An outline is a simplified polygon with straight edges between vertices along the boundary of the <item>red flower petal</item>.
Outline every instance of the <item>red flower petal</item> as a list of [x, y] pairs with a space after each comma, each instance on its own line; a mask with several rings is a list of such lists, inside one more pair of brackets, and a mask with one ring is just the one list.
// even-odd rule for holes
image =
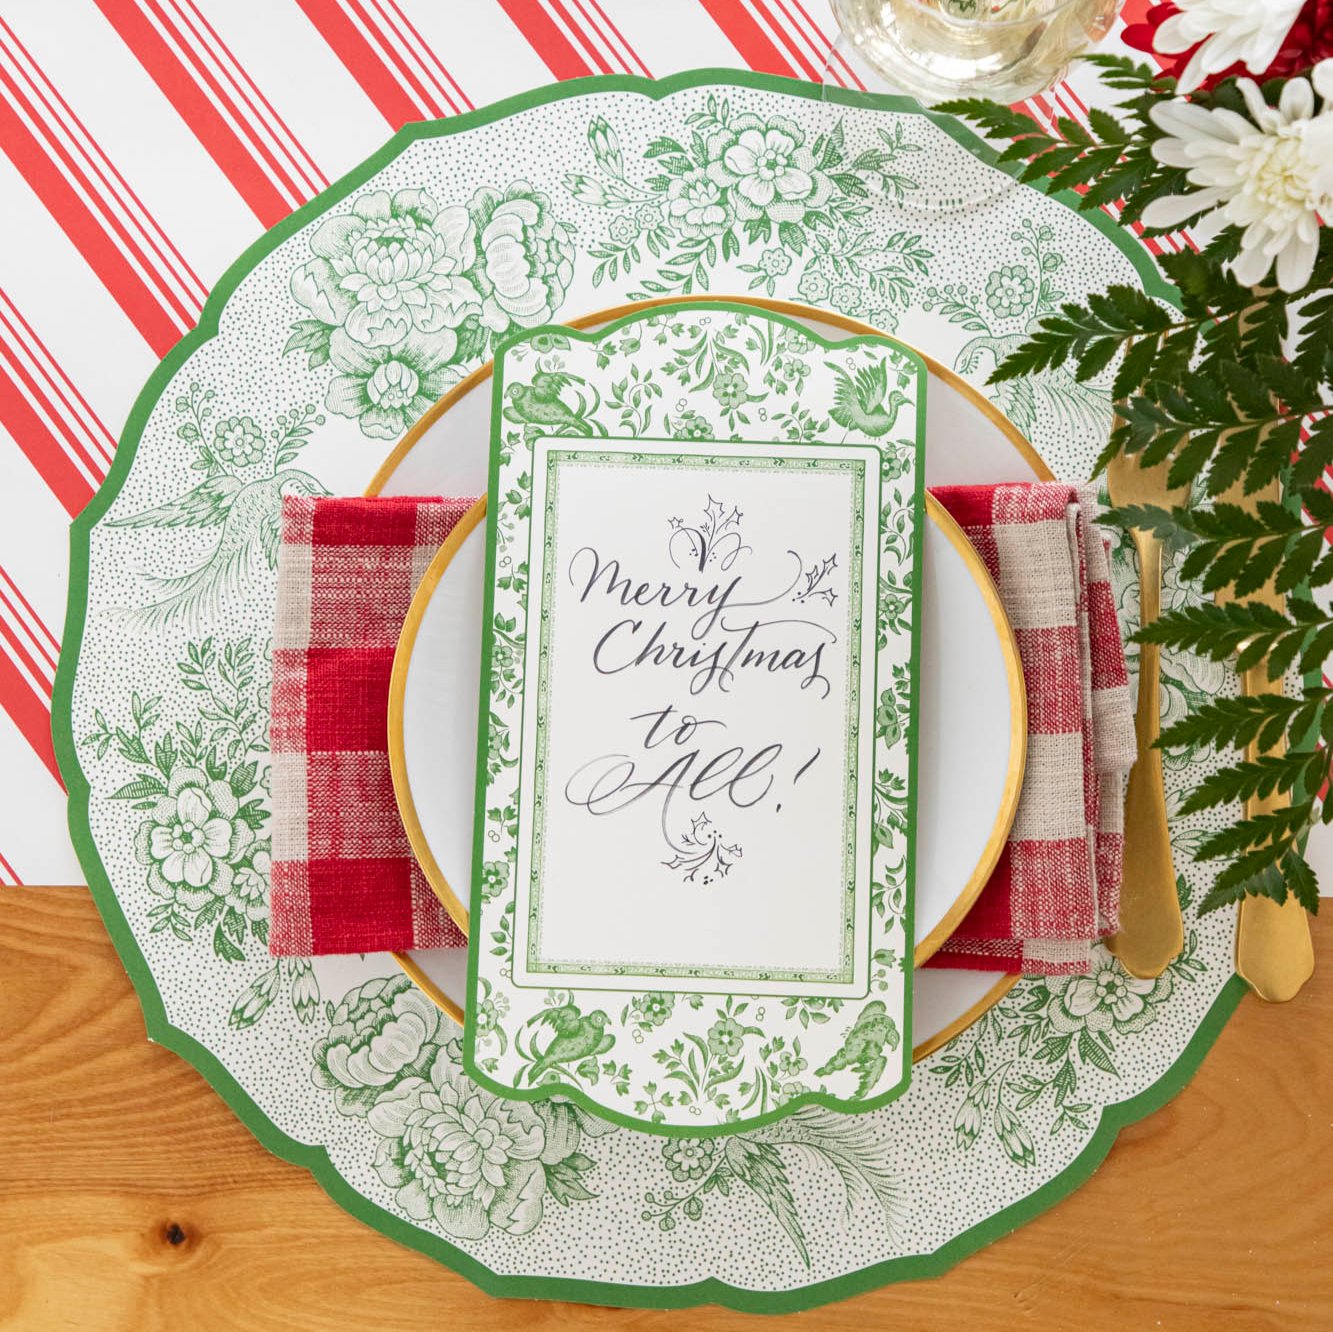
[[[1250, 71], [1242, 63], [1236, 63], [1205, 81], [1202, 87], [1209, 90], [1227, 78], [1245, 75], [1260, 81], [1271, 78], [1288, 78], [1304, 72], [1320, 60], [1333, 57], [1333, 0], [1306, 0], [1274, 61], [1262, 72]], [[1128, 24], [1122, 34], [1123, 41], [1132, 48], [1148, 54], [1160, 67], [1163, 75], [1178, 78], [1198, 47], [1170, 55], [1155, 51], [1154, 41], [1158, 27], [1179, 11], [1173, 0], [1165, 0], [1149, 8], [1143, 17], [1145, 21]]]

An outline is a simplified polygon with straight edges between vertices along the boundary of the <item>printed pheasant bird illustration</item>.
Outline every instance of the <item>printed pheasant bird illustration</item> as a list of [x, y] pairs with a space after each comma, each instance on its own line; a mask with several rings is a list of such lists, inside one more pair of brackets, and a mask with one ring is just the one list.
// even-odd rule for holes
[[832, 419], [846, 429], [859, 431], [873, 438], [883, 437], [891, 429], [902, 406], [909, 401], [908, 396], [897, 389], [889, 391], [887, 362], [882, 360], [857, 370], [854, 377], [837, 365], [828, 365], [837, 378], [833, 405], [828, 412]]
[[591, 402], [575, 389], [573, 396], [577, 405], [573, 406], [562, 396], [562, 392], [576, 383], [572, 376], [556, 371], [538, 371], [533, 374], [531, 385], [515, 384], [505, 391], [506, 405], [502, 412], [507, 419], [531, 427], [543, 428], [550, 434], [606, 434], [605, 428], [589, 418], [601, 401], [594, 388]]
[[[1104, 443], [1111, 426], [1112, 410], [1110, 394], [1079, 382], [1063, 367], [1003, 381], [993, 386], [998, 406], [1020, 431], [1030, 434], [1039, 421], [1054, 433], [1058, 422], [1058, 432], [1068, 438], [1093, 440], [1099, 447]], [[1017, 333], [1003, 336], [977, 336], [964, 345], [954, 362], [957, 372], [980, 383], [1015, 350], [1027, 340], [1029, 333]], [[984, 364], [992, 358], [994, 365]]]
[[559, 1065], [571, 1064], [602, 1054], [611, 1048], [616, 1038], [605, 1030], [609, 1017], [603, 1010], [593, 1010], [585, 1018], [574, 1004], [567, 1004], [543, 1011], [536, 1020], [543, 1025], [552, 1027], [556, 1033], [539, 1055], [529, 1071], [530, 1081], [534, 1084]]
[[816, 1076], [825, 1076], [848, 1068], [860, 1074], [855, 1097], [864, 1097], [884, 1072], [887, 1062], [884, 1052], [898, 1049], [900, 1038], [896, 1025], [882, 1001], [876, 1000], [867, 1003], [860, 1013], [840, 1048], [827, 1063], [816, 1070]]
[[217, 609], [224, 594], [235, 594], [261, 561], [271, 570], [276, 567], [282, 497], [289, 494], [320, 496], [328, 493], [315, 477], [294, 467], [248, 483], [226, 473], [214, 475], [174, 501], [111, 521], [107, 526], [133, 528], [220, 527], [217, 543], [207, 560], [183, 576], [148, 579], [160, 597], [148, 605], [129, 612], [145, 626], [158, 627], [181, 615]]

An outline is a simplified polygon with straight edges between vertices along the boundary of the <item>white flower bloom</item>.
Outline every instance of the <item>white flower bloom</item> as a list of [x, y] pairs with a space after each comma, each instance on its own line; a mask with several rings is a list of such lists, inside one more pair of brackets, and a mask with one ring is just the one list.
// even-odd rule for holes
[[1151, 228], [1172, 228], [1205, 211], [1216, 213], [1221, 224], [1242, 228], [1241, 251], [1231, 267], [1238, 282], [1251, 287], [1261, 284], [1275, 263], [1277, 283], [1286, 292], [1297, 292], [1309, 282], [1317, 252], [1321, 217], [1333, 217], [1333, 60], [1316, 65], [1313, 79], [1326, 105], [1317, 116], [1315, 94], [1307, 78], [1290, 79], [1283, 88], [1278, 108], [1268, 107], [1253, 80], [1237, 80], [1250, 118], [1224, 108], [1207, 109], [1179, 99], [1158, 104], [1150, 113], [1155, 124], [1169, 135], [1153, 144], [1153, 154], [1161, 163], [1183, 169], [1195, 191], [1156, 199], [1144, 209], [1143, 222]]
[[1303, 0], [1175, 0], [1179, 12], [1162, 23], [1154, 36], [1155, 49], [1164, 54], [1179, 54], [1201, 43], [1179, 78], [1179, 91], [1185, 94], [1196, 89], [1208, 78], [1239, 61], [1253, 74], [1261, 74], [1271, 64], [1302, 8]]

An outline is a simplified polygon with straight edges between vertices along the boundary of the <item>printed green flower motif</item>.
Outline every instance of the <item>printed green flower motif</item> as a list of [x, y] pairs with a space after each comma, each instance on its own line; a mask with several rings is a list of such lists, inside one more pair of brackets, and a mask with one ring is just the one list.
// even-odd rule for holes
[[412, 332], [394, 347], [362, 345], [342, 330], [337, 328], [330, 337], [329, 361], [338, 372], [326, 390], [325, 405], [331, 412], [358, 420], [362, 433], [374, 439], [399, 439], [460, 377], [450, 362], [456, 349], [456, 336], [450, 328], [430, 336]]
[[771, 360], [764, 381], [780, 391], [799, 390], [810, 371], [810, 366], [803, 357], [798, 355], [778, 354]]
[[671, 1017], [675, 1002], [673, 994], [660, 992], [649, 992], [640, 997], [636, 1002], [636, 1006], [644, 1022], [650, 1026], [661, 1026]]
[[1035, 283], [1025, 267], [1021, 265], [1004, 265], [990, 273], [987, 279], [985, 298], [989, 308], [1002, 317], [1012, 317], [1022, 314], [1027, 308], [1035, 293]]
[[811, 304], [818, 304], [829, 296], [831, 285], [827, 277], [818, 268], [808, 267], [798, 282], [798, 292], [805, 301]]
[[148, 867], [148, 887], [157, 895], [174, 899], [187, 910], [197, 911], [216, 897], [227, 897], [233, 889], [234, 870], [230, 863], [254, 838], [247, 824], [236, 819], [238, 801], [226, 782], [212, 780], [201, 769], [179, 766], [168, 781], [168, 793], [157, 801], [148, 819], [141, 824], [134, 839], [137, 862]]
[[493, 644], [491, 659], [491, 672], [492, 688], [496, 689], [503, 685], [516, 683], [518, 656], [515, 646], [507, 639], [497, 636]]
[[1016, 1113], [1009, 1108], [1002, 1100], [998, 1100], [993, 1111], [993, 1124], [998, 1139], [1004, 1151], [1017, 1164], [1029, 1166], [1036, 1163], [1035, 1145], [1029, 1133]]
[[881, 458], [881, 478], [888, 480], [893, 480], [906, 474], [913, 462], [913, 452], [909, 445], [892, 453], [883, 450]]
[[351, 212], [327, 219], [314, 230], [309, 246], [316, 257], [292, 273], [291, 295], [323, 323], [343, 328], [351, 339], [367, 347], [387, 347], [399, 342], [411, 332], [430, 334], [457, 327], [468, 314], [481, 310], [481, 296], [466, 272], [477, 259], [476, 226], [467, 208], [454, 204], [441, 210], [429, 193], [411, 188], [391, 195], [380, 190], [357, 198]]
[[509, 866], [507, 861], [488, 861], [483, 863], [482, 870], [482, 891], [484, 900], [491, 900], [503, 892], [509, 882]]
[[[501, 1023], [509, 1008], [508, 998], [502, 994], [493, 996], [489, 995], [473, 1009], [472, 1016], [476, 1038], [480, 1044], [499, 1038], [503, 1049], [506, 1039]], [[489, 984], [483, 980], [489, 991]]]
[[740, 1055], [743, 1044], [743, 1027], [735, 1018], [723, 1014], [708, 1029], [707, 1037], [708, 1045], [713, 1054], [721, 1058], [734, 1059]]
[[700, 1181], [711, 1171], [716, 1150], [714, 1142], [708, 1139], [671, 1139], [663, 1143], [662, 1154], [668, 1170], [674, 1180], [681, 1183], [690, 1183]]
[[610, 226], [610, 238], [618, 244], [628, 244], [634, 240], [639, 233], [639, 228], [634, 219], [627, 215], [621, 213], [613, 219]]
[[830, 298], [835, 307], [850, 315], [860, 312], [863, 303], [861, 289], [854, 283], [840, 283], [832, 287]]
[[314, 1046], [312, 1078], [316, 1086], [333, 1091], [337, 1110], [350, 1117], [365, 1117], [380, 1094], [403, 1079], [422, 1077], [436, 1054], [435, 1038], [440, 1024], [439, 1009], [414, 986], [405, 974], [371, 981], [348, 992], [333, 1013], [329, 1033]]
[[288, 965], [293, 974], [291, 997], [292, 1006], [301, 1024], [308, 1024], [313, 1021], [318, 1009], [320, 995], [319, 984], [308, 959], [288, 958]]
[[712, 394], [724, 411], [732, 411], [744, 403], [748, 397], [748, 389], [744, 376], [734, 372], [721, 372], [716, 376], [712, 385]]
[[570, 346], [570, 339], [565, 335], [554, 333], [540, 333], [532, 335], [531, 344], [534, 351], [540, 355], [546, 355], [556, 351], [567, 350]]
[[264, 919], [268, 913], [267, 897], [271, 868], [271, 855], [266, 849], [254, 850], [247, 864], [242, 865], [234, 871], [231, 887], [227, 895], [227, 905], [252, 921]]
[[660, 208], [654, 205], [642, 205], [635, 211], [635, 218], [640, 228], [644, 230], [652, 230], [660, 226], [663, 221], [663, 214]]
[[1170, 971], [1154, 980], [1144, 980], [1129, 975], [1109, 958], [1096, 957], [1089, 975], [1073, 977], [1052, 978], [1046, 982], [1052, 996], [1047, 1008], [1052, 1030], [1062, 1033], [1085, 1029], [1098, 1033], [1112, 1031], [1123, 1033], [1140, 1031], [1157, 1021], [1159, 1007], [1171, 992], [1173, 984]]
[[574, 256], [570, 227], [552, 217], [550, 198], [523, 181], [515, 181], [503, 194], [485, 187], [474, 194], [469, 206], [477, 228], [478, 264], [470, 275], [481, 294], [482, 324], [499, 335], [516, 326], [533, 326], [549, 321], [563, 301], [573, 276]]
[[876, 734], [884, 738], [886, 744], [894, 745], [901, 739], [902, 733], [901, 721], [894, 692], [890, 689], [881, 692], [875, 715]]
[[776, 1065], [779, 1076], [789, 1080], [794, 1079], [808, 1067], [808, 1062], [793, 1050], [782, 1050], [777, 1056]]
[[956, 1144], [961, 1150], [971, 1147], [980, 1133], [983, 1126], [983, 1114], [981, 1102], [985, 1097], [989, 1085], [984, 1082], [979, 1084], [978, 1089], [964, 1099], [955, 1115], [953, 1128], [956, 1136]]
[[688, 170], [672, 179], [667, 192], [667, 215], [684, 238], [703, 238], [718, 235], [730, 227], [735, 211], [727, 201], [724, 189], [711, 175], [709, 169], [697, 167]]
[[226, 465], [242, 467], [252, 465], [262, 460], [265, 452], [264, 436], [251, 416], [239, 416], [220, 421], [216, 425], [212, 453], [217, 460]]
[[804, 132], [793, 122], [781, 116], [768, 120], [746, 113], [732, 121], [733, 140], [724, 149], [719, 160], [710, 163], [708, 170], [711, 180], [730, 191], [737, 217], [743, 221], [765, 217], [776, 224], [801, 222], [809, 210], [821, 207], [832, 194], [832, 181], [817, 166], [813, 153], [805, 145]]
[[444, 1058], [434, 1062], [429, 1078], [411, 1077], [382, 1094], [369, 1113], [369, 1123], [382, 1138], [373, 1164], [382, 1181], [396, 1191], [396, 1203], [416, 1222], [433, 1220], [454, 1238], [481, 1239], [493, 1225], [513, 1235], [527, 1234], [541, 1221], [546, 1181], [541, 1159], [546, 1143], [543, 1120], [532, 1107], [520, 1101], [503, 1101], [465, 1080]]
[[705, 440], [712, 437], [712, 430], [707, 418], [692, 410], [685, 410], [670, 419], [670, 430], [674, 438], [694, 440]]
[[759, 266], [767, 275], [775, 277], [783, 275], [789, 271], [791, 264], [791, 257], [788, 251], [779, 247], [764, 249], [760, 256]]

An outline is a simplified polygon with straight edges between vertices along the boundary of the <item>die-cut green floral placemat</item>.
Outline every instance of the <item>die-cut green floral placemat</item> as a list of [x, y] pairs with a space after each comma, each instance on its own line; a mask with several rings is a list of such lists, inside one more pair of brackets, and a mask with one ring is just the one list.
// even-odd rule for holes
[[[281, 493], [360, 493], [392, 441], [504, 334], [648, 294], [755, 291], [857, 314], [952, 365], [977, 385], [1042, 312], [1120, 280], [1169, 297], [1134, 239], [1006, 176], [966, 130], [897, 99], [873, 99], [735, 71], [706, 71], [653, 82], [616, 77], [568, 83], [445, 122], [407, 127], [367, 163], [260, 239], [224, 276], [193, 331], [155, 371], [131, 415], [110, 477], [74, 526], [70, 607], [56, 692], [56, 737], [76, 844], [96, 899], [143, 1003], [150, 1035], [193, 1061], [269, 1148], [306, 1168], [352, 1213], [498, 1293], [665, 1307], [713, 1301], [764, 1311], [806, 1307], [890, 1281], [933, 1274], [1067, 1194], [1099, 1164], [1119, 1129], [1182, 1087], [1237, 1001], [1230, 914], [1195, 915], [1203, 876], [1189, 852], [1220, 811], [1175, 821], [1185, 952], [1157, 982], [1129, 979], [1105, 956], [1087, 978], [1023, 981], [980, 1022], [917, 1066], [910, 1092], [885, 1109], [850, 1118], [816, 1110], [724, 1141], [660, 1138], [608, 1126], [567, 1105], [501, 1102], [461, 1076], [458, 1030], [383, 955], [277, 962], [266, 952], [270, 809], [266, 733], [276, 520]], [[1002, 386], [996, 399], [1063, 477], [1087, 474], [1109, 422], [1109, 392], [1058, 373]], [[773, 1054], [773, 1077], [802, 1060], [795, 1041], [814, 1025], [840, 1022], [834, 1003], [794, 1005], [789, 1046]], [[1224, 683], [1194, 661], [1163, 668], [1170, 698], [1216, 693]], [[1122, 551], [1115, 567], [1127, 620], [1134, 621], [1131, 569]], [[660, 1021], [650, 992], [636, 998], [646, 1040]]]

